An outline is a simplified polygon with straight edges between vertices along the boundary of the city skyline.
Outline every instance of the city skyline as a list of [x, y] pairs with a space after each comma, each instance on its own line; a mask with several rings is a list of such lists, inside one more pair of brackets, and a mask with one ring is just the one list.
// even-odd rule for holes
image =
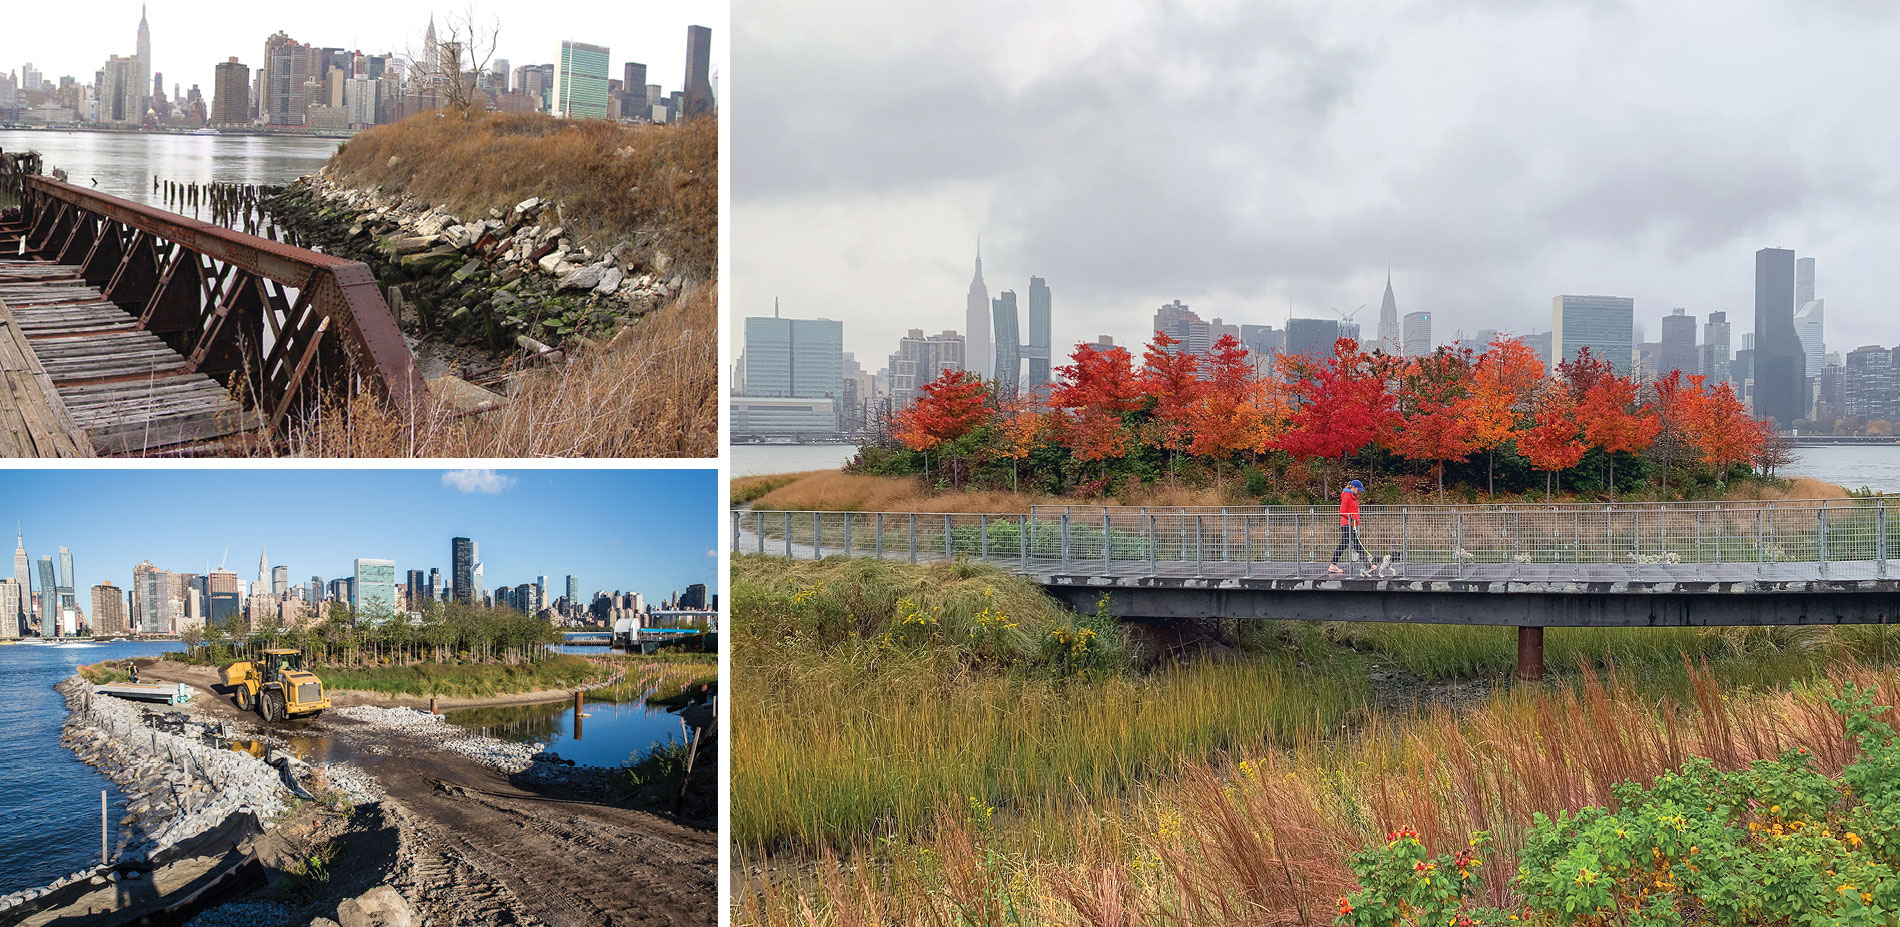
[[[123, 592], [131, 588], [134, 566], [145, 560], [162, 570], [204, 574], [222, 564], [248, 588], [255, 565], [267, 551], [271, 566], [287, 566], [291, 587], [318, 576], [328, 581], [351, 576], [356, 558], [395, 561], [398, 586], [407, 569], [437, 569], [449, 576], [451, 537], [468, 535], [479, 544], [487, 588], [533, 581], [539, 575], [580, 577], [584, 596], [597, 590], [639, 593], [652, 604], [701, 582], [715, 595], [724, 587], [717, 570], [717, 527], [707, 515], [716, 502], [716, 470], [550, 470], [509, 471], [369, 470], [340, 471], [9, 471], [0, 496], [0, 512], [12, 516], [24, 534], [35, 592], [40, 588], [39, 559], [69, 549], [77, 577], [59, 576], [74, 589], [80, 608], [91, 618], [90, 587], [107, 581]], [[330, 517], [264, 519], [243, 526], [190, 519], [187, 505], [230, 492], [252, 493], [254, 498], [281, 498], [294, 487], [297, 492], [347, 492], [351, 501], [373, 501], [382, 510], [357, 529]], [[179, 526], [172, 535], [150, 538], [128, 537], [113, 514], [124, 516], [127, 494], [160, 493], [177, 501], [162, 507]], [[587, 523], [539, 519], [535, 507], [559, 512], [560, 500], [586, 498]]]
[[[112, 0], [87, 7], [87, 29], [73, 29], [65, 10], [36, 4], [9, 14], [9, 28], [0, 33], [0, 74], [17, 73], [28, 63], [54, 84], [64, 75], [88, 84], [112, 55], [135, 56], [142, 5], [150, 27], [153, 61], [149, 70], [163, 75], [167, 95], [175, 84], [187, 92], [196, 83], [208, 103], [213, 95], [216, 66], [234, 56], [256, 73], [266, 38], [280, 30], [304, 42], [373, 54], [420, 54], [432, 11], [439, 31], [450, 17], [462, 18], [469, 6], [414, 6], [392, 16], [387, 6], [363, 0], [341, 0], [319, 7], [281, 6], [262, 10], [254, 5], [225, 2], [182, 4]], [[510, 14], [510, 6], [478, 4], [472, 7], [478, 24], [500, 23], [496, 57], [517, 65], [558, 63], [563, 39], [600, 42], [612, 48], [610, 76], [621, 77], [623, 61], [645, 63], [647, 79], [671, 91], [685, 90], [689, 25], [711, 28], [710, 68], [723, 94], [728, 8], [725, 4], [674, 0], [658, 0], [635, 11], [625, 7], [605, 7], [584, 25], [565, 18]]]
[[[1831, 347], [1894, 341], [1879, 325], [1900, 275], [1883, 256], [1900, 242], [1881, 220], [1893, 170], [1881, 156], [1900, 132], [1866, 118], [1820, 71], [1774, 51], [1793, 33], [1827, 44], [1841, 67], [1900, 76], [1884, 54], [1900, 25], [1886, 10], [1738, 5], [1711, 31], [1702, 12], [1686, 9], [1481, 8], [1453, 18], [1436, 8], [1243, 7], [1202, 14], [1137, 4], [1103, 16], [1054, 6], [1008, 17], [1021, 25], [999, 40], [990, 27], [1001, 9], [873, 10], [850, 4], [800, 11], [764, 2], [739, 20], [734, 43], [753, 77], [752, 118], [734, 124], [734, 318], [758, 314], [777, 296], [787, 317], [842, 319], [852, 353], [876, 358], [904, 327], [961, 329], [973, 236], [982, 234], [985, 282], [992, 294], [1042, 275], [1056, 291], [1058, 353], [1105, 333], [1124, 344], [1141, 340], [1152, 307], [1177, 299], [1231, 323], [1270, 323], [1352, 309], [1370, 336], [1389, 262], [1401, 312], [1430, 311], [1439, 342], [1479, 330], [1546, 331], [1554, 295], [1605, 294], [1633, 298], [1639, 319], [1724, 311], [1743, 335], [1753, 321], [1753, 251], [1778, 245], [1824, 258]], [[1037, 40], [1084, 21], [1088, 26], [1059, 52], [1028, 53]]]

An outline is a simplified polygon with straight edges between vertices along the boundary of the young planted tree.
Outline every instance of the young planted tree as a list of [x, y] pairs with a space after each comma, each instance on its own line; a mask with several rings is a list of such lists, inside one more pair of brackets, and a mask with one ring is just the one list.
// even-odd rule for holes
[[943, 445], [950, 445], [990, 419], [991, 411], [988, 405], [988, 390], [979, 376], [969, 371], [944, 371], [936, 380], [920, 388], [920, 397], [898, 415], [897, 438], [908, 447], [928, 454], [930, 449]]
[[1140, 388], [1154, 400], [1153, 418], [1148, 427], [1154, 444], [1170, 452], [1170, 477], [1172, 481], [1179, 454], [1190, 449], [1193, 443], [1193, 425], [1197, 408], [1209, 385], [1200, 378], [1200, 358], [1189, 351], [1175, 350], [1181, 343], [1158, 329], [1144, 353], [1143, 364], [1138, 377]]
[[1544, 377], [1544, 363], [1521, 340], [1501, 335], [1489, 345], [1488, 350], [1477, 358], [1469, 406], [1473, 430], [1472, 440], [1475, 448], [1487, 453], [1487, 495], [1495, 495], [1495, 457], [1499, 447], [1518, 438], [1520, 431], [1533, 415], [1536, 389]]
[[1025, 395], [1003, 401], [997, 425], [1000, 441], [999, 452], [1012, 461], [1012, 491], [1019, 491], [1019, 464], [1041, 443], [1048, 426], [1047, 414], [1038, 399]]
[[1234, 335], [1224, 334], [1215, 344], [1208, 360], [1207, 373], [1199, 399], [1189, 413], [1191, 438], [1190, 451], [1195, 455], [1212, 459], [1216, 466], [1217, 485], [1224, 482], [1223, 464], [1235, 453], [1253, 449], [1260, 441], [1259, 431], [1262, 388], [1246, 349]]
[[1578, 405], [1584, 439], [1605, 451], [1609, 480], [1609, 499], [1613, 502], [1615, 497], [1614, 458], [1615, 453], [1640, 453], [1653, 442], [1661, 427], [1653, 409], [1637, 402], [1637, 385], [1630, 379], [1613, 373], [1596, 377]]
[[1649, 404], [1658, 426], [1657, 435], [1648, 448], [1649, 456], [1662, 464], [1661, 484], [1664, 494], [1668, 492], [1669, 475], [1673, 465], [1688, 458], [1695, 453], [1691, 435], [1692, 419], [1701, 400], [1700, 377], [1685, 378], [1680, 370], [1672, 370], [1668, 375], [1653, 382], [1649, 388], [1652, 398]]
[[1095, 462], [1125, 457], [1130, 449], [1132, 437], [1125, 416], [1141, 405], [1143, 395], [1133, 369], [1131, 355], [1121, 347], [1098, 350], [1086, 344], [1079, 344], [1071, 356], [1071, 364], [1057, 368], [1058, 382], [1051, 392], [1049, 406], [1060, 412], [1060, 435], [1064, 445], [1077, 460]]
[[[1344, 462], [1346, 456], [1372, 444], [1386, 442], [1399, 421], [1394, 396], [1388, 391], [1385, 367], [1365, 352], [1350, 338], [1338, 338], [1331, 356], [1316, 364], [1296, 362], [1293, 408], [1286, 433], [1280, 438], [1279, 447], [1298, 459]], [[1326, 479], [1326, 491], [1330, 496], [1330, 478]]]
[[1726, 380], [1711, 388], [1707, 387], [1704, 376], [1690, 377], [1694, 389], [1693, 400], [1685, 417], [1685, 429], [1702, 462], [1719, 476], [1737, 463], [1752, 463], [1759, 460], [1772, 434], [1772, 425], [1768, 421], [1751, 417]]
[[1431, 463], [1436, 478], [1439, 501], [1443, 501], [1445, 463], [1463, 459], [1476, 450], [1476, 422], [1471, 391], [1473, 368], [1470, 351], [1441, 347], [1428, 356], [1408, 358], [1401, 369], [1397, 399], [1399, 418], [1390, 443], [1393, 452], [1406, 459]]
[[1556, 475], [1578, 465], [1589, 446], [1582, 438], [1581, 427], [1577, 419], [1577, 404], [1568, 387], [1563, 382], [1552, 380], [1536, 394], [1533, 425], [1524, 431], [1518, 439], [1519, 447], [1535, 469], [1547, 472], [1547, 501], [1551, 498]]

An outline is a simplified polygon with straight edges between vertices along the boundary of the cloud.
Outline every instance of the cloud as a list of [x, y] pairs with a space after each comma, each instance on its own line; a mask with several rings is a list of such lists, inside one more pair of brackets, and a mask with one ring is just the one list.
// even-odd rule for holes
[[717, 549], [713, 548], [710, 548], [705, 551], [703, 556], [707, 558], [715, 558], [719, 555]]
[[491, 469], [463, 469], [444, 472], [441, 479], [443, 485], [465, 493], [497, 494], [517, 484], [516, 478], [499, 473]]

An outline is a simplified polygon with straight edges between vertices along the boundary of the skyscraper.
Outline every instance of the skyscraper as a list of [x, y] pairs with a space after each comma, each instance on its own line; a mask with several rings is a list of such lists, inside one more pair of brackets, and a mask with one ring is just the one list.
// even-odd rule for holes
[[1388, 276], [1382, 299], [1378, 327], [1378, 336], [1379, 342], [1375, 347], [1390, 355], [1399, 355], [1403, 350], [1403, 333], [1388, 270]]
[[686, 63], [683, 84], [683, 118], [693, 118], [710, 114], [713, 110], [713, 98], [709, 75], [710, 43], [711, 32], [708, 27], [692, 25], [687, 28]]
[[139, 72], [137, 76], [137, 84], [139, 88], [135, 122], [142, 123], [144, 114], [149, 107], [154, 66], [150, 43], [150, 33], [145, 11], [145, 5], [141, 5], [141, 18], [137, 32], [137, 45], [136, 58], [139, 63]]
[[1565, 296], [1553, 297], [1552, 364], [1575, 361], [1581, 348], [1588, 347], [1593, 357], [1608, 363], [1618, 375], [1628, 376], [1633, 368], [1634, 326], [1634, 300], [1630, 298], [1599, 296]]
[[368, 617], [386, 617], [395, 606], [395, 569], [393, 561], [377, 559], [356, 558], [354, 562], [353, 605], [358, 612], [359, 620]]
[[986, 378], [994, 377], [994, 361], [992, 355], [991, 326], [990, 318], [991, 303], [983, 280], [979, 238], [974, 274], [966, 298], [966, 348], [967, 368]]
[[1051, 293], [1044, 279], [1038, 276], [1032, 276], [1029, 283], [1027, 312], [1028, 336], [1021, 352], [1026, 361], [1027, 371], [1024, 387], [1032, 391], [1044, 391], [1049, 383], [1052, 350], [1051, 323]]
[[1401, 351], [1406, 356], [1421, 357], [1432, 353], [1431, 314], [1427, 311], [1416, 311], [1405, 314], [1403, 323]]
[[771, 317], [749, 317], [745, 324], [745, 396], [775, 398], [837, 398], [843, 389], [842, 322], [825, 319], [786, 319], [776, 316]]
[[286, 565], [278, 565], [272, 569], [270, 586], [271, 594], [280, 597], [286, 596], [289, 590], [288, 569]]
[[0, 639], [11, 639], [23, 636], [24, 628], [21, 619], [23, 592], [21, 584], [11, 577], [0, 578]]
[[250, 123], [249, 110], [250, 69], [234, 56], [215, 67], [214, 98], [210, 120], [213, 126], [242, 126]]
[[1019, 335], [1019, 319], [1016, 295], [1013, 290], [1005, 290], [992, 300], [994, 352], [994, 377], [999, 395], [1012, 398], [1018, 391], [1021, 350]]
[[58, 590], [58, 582], [53, 557], [44, 555], [39, 559], [39, 567], [41, 594], [40, 599], [41, 635], [47, 637], [57, 636]]
[[1707, 378], [1706, 385], [1712, 387], [1718, 383], [1731, 381], [1731, 328], [1724, 311], [1710, 312], [1703, 327], [1702, 344], [1700, 351], [1699, 371]]
[[1686, 309], [1677, 306], [1669, 316], [1663, 317], [1657, 367], [1658, 376], [1665, 377], [1673, 371], [1680, 371], [1685, 377], [1702, 373], [1700, 368], [1696, 340], [1696, 320], [1694, 316], [1686, 314]]
[[67, 547], [61, 546], [58, 550], [60, 576], [58, 585], [59, 605], [62, 609], [75, 608], [74, 567], [73, 555]]
[[118, 635], [126, 634], [130, 629], [127, 623], [123, 596], [118, 588], [108, 582], [91, 586], [91, 627], [95, 636]]
[[1779, 427], [1785, 428], [1804, 414], [1806, 406], [1805, 360], [1794, 324], [1796, 261], [1792, 250], [1765, 247], [1756, 253], [1755, 306], [1753, 368], [1755, 381], [1753, 410], [1757, 416], [1774, 419]]
[[1796, 259], [1795, 270], [1795, 307], [1803, 306], [1816, 298], [1816, 259], [1812, 257]]
[[451, 584], [452, 598], [458, 602], [470, 602], [477, 598], [474, 592], [472, 569], [473, 570], [474, 557], [472, 541], [465, 537], [454, 537], [451, 543]]
[[568, 608], [578, 610], [584, 606], [580, 599], [580, 583], [578, 577], [572, 574], [567, 574], [565, 583]]
[[607, 90], [610, 52], [607, 47], [565, 40], [561, 44], [559, 64], [556, 74], [555, 114], [568, 118], [603, 119], [607, 117]]
[[[1804, 357], [1804, 376], [1811, 378], [1819, 376], [1825, 358], [1825, 299], [1810, 299], [1802, 303], [1794, 318], [1794, 324]], [[1801, 259], [1808, 262], [1813, 259]]]
[[1336, 342], [1341, 335], [1339, 321], [1334, 319], [1315, 319], [1293, 318], [1288, 320], [1285, 338], [1285, 353], [1302, 355], [1313, 360], [1333, 356]]
[[305, 86], [308, 80], [310, 57], [308, 48], [280, 31], [267, 38], [264, 62], [259, 71], [260, 87], [258, 103], [262, 120], [273, 126], [300, 126], [305, 124], [309, 101], [306, 96]]
[[14, 554], [14, 579], [20, 588], [20, 598], [14, 614], [0, 616], [12, 619], [20, 629], [19, 633], [24, 634], [25, 625], [31, 614], [31, 563], [24, 545], [22, 527], [16, 536], [16, 550]]

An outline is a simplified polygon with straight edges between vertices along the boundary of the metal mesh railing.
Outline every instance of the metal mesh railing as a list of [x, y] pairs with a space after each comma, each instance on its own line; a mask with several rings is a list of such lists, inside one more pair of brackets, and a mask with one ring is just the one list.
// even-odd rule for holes
[[[1434, 506], [1368, 506], [1362, 510], [1358, 537], [1370, 564], [1349, 548], [1338, 562], [1385, 575], [1546, 580], [1616, 578], [1619, 572], [1586, 567], [1621, 567], [1679, 580], [1765, 574], [1784, 579], [1885, 578], [1895, 533], [1882, 498], [1761, 502]], [[840, 555], [919, 561], [966, 558], [1040, 571], [1052, 569], [1196, 576], [1307, 575], [1331, 562], [1341, 543], [1340, 516], [1329, 507], [1204, 507], [1038, 506], [1023, 514], [804, 512], [738, 510], [731, 513], [734, 551], [809, 558]]]

